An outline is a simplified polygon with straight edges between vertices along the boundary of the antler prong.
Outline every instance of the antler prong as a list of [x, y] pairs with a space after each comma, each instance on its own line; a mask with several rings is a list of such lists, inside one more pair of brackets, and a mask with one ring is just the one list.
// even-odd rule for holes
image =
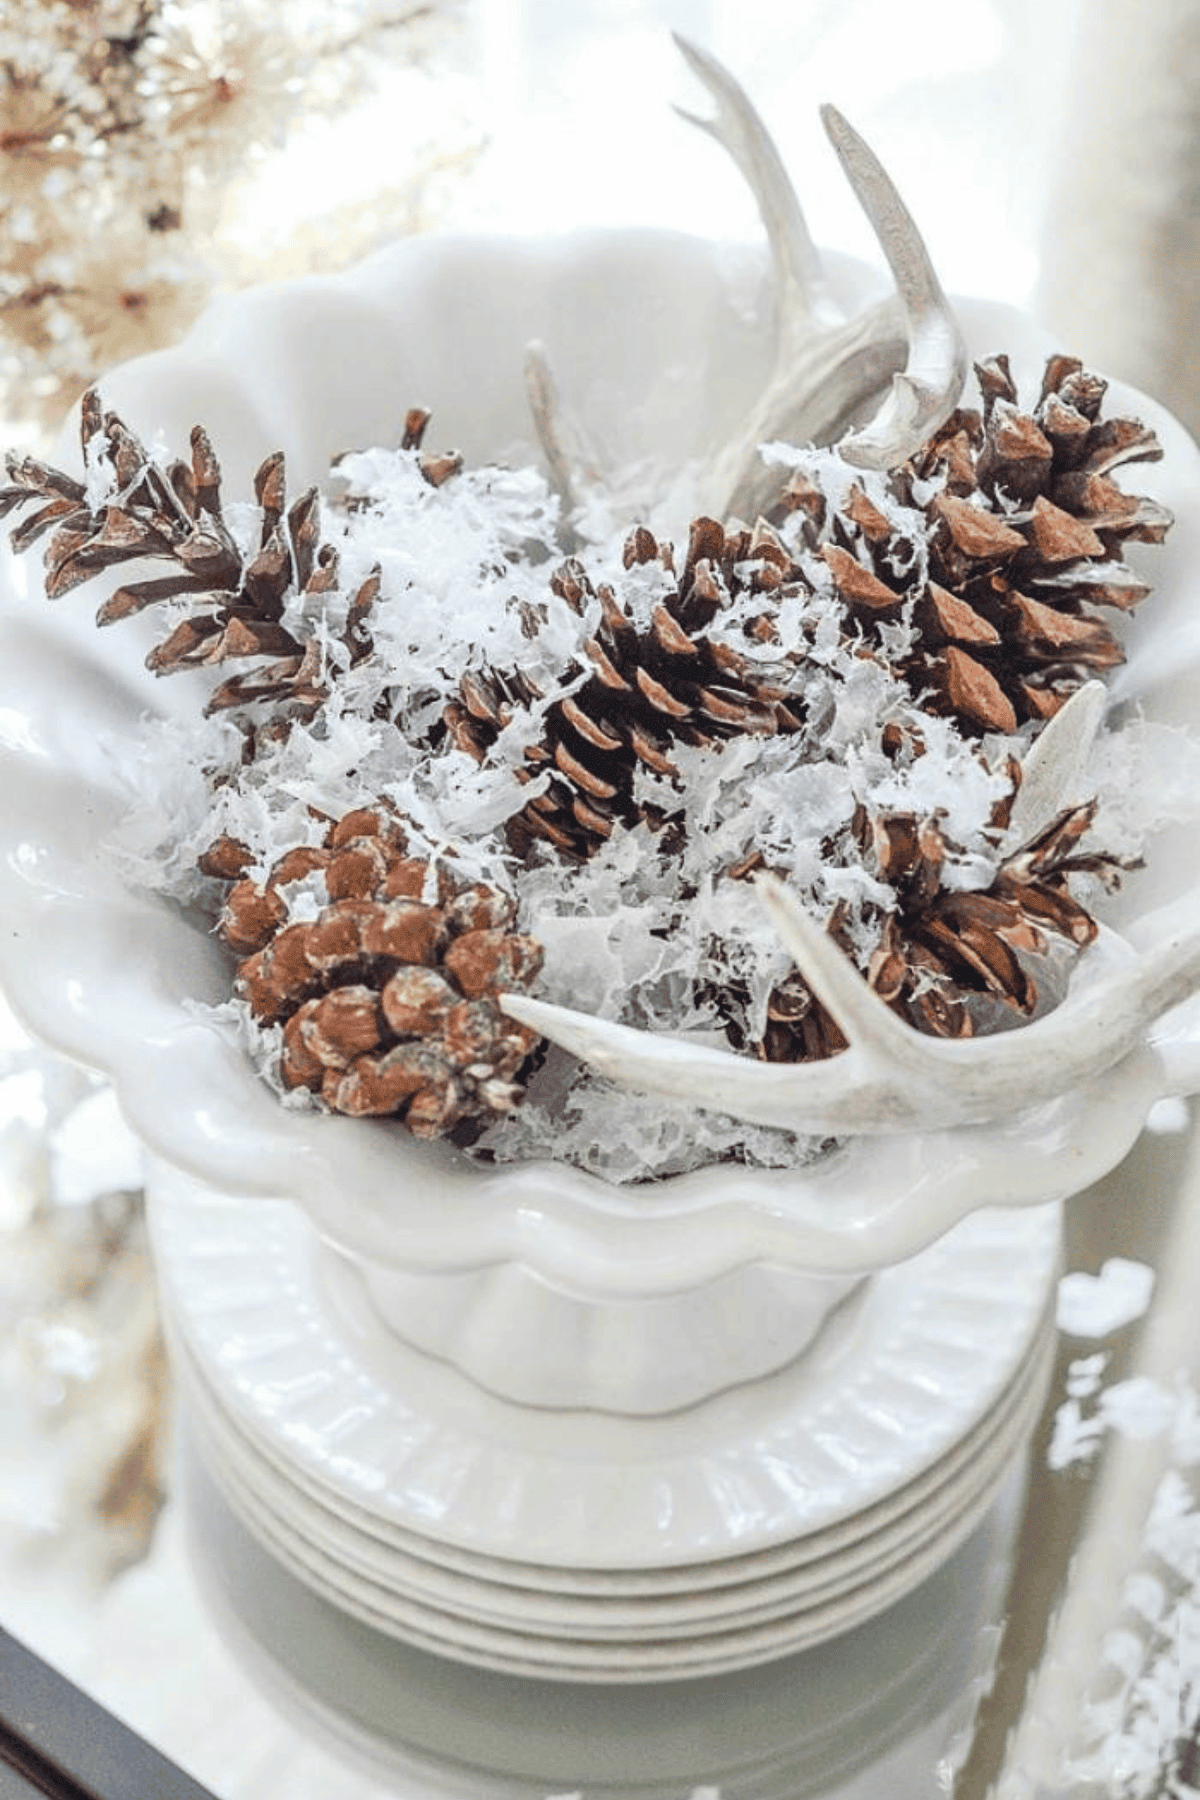
[[892, 271], [907, 320], [909, 348], [906, 369], [894, 376], [890, 395], [869, 424], [844, 436], [838, 447], [845, 459], [860, 467], [888, 470], [907, 460], [947, 418], [959, 400], [969, 367], [966, 345], [918, 229], [889, 175], [873, 152], [837, 109], [827, 104], [820, 111], [826, 131]]
[[605, 488], [604, 460], [578, 417], [564, 404], [544, 344], [532, 339], [525, 348], [524, 379], [527, 401], [552, 485], [560, 500], [559, 545], [568, 552], [577, 549], [579, 541], [572, 520], [586, 493]]
[[1083, 777], [1107, 702], [1105, 685], [1097, 680], [1083, 684], [1043, 726], [1021, 762], [1021, 776], [1004, 841], [1005, 848], [1015, 849], [1037, 837], [1061, 812], [1080, 799]]
[[880, 1000], [832, 938], [777, 877], [762, 872], [754, 877], [754, 886], [778, 936], [810, 990], [835, 1021], [850, 1046], [874, 1057], [883, 1065], [910, 1049], [913, 1032]]
[[[848, 1050], [825, 1061], [769, 1064], [680, 1038], [656, 1035], [519, 995], [501, 995], [503, 1010], [624, 1086], [769, 1126], [818, 1134], [874, 1135], [979, 1124], [1038, 1108], [1059, 1095], [1081, 1090], [1145, 1044], [1155, 1020], [1200, 988], [1200, 926], [1189, 918], [1165, 941], [1136, 956], [1116, 940], [1124, 959], [1110, 958], [1108, 968], [1073, 989], [1057, 1010], [1012, 1032], [950, 1041], [928, 1038], [899, 1019], [882, 1021], [886, 1008], [847, 960], [846, 979], [859, 984], [866, 1001], [847, 1004], [839, 976], [832, 988], [840, 1013], [858, 1035]], [[824, 945], [807, 969], [827, 974]], [[1113, 947], [1107, 940], [1088, 954], [1092, 960]], [[1164, 1072], [1163, 1092], [1172, 1085]]]
[[795, 190], [776, 146], [752, 102], [724, 64], [678, 33], [673, 36], [678, 50], [717, 103], [716, 117], [708, 118], [676, 106], [680, 116], [714, 138], [728, 152], [751, 189], [766, 231], [778, 293], [780, 350], [786, 357], [801, 349], [801, 341], [818, 318], [837, 319], [839, 315], [828, 290], [818, 251], [812, 240]]
[[[913, 220], [874, 154], [833, 108], [824, 109], [825, 124], [845, 170], [875, 230], [894, 277], [899, 295], [847, 322], [835, 309], [796, 195], [773, 140], [746, 94], [719, 61], [677, 35], [678, 49], [717, 102], [714, 118], [676, 110], [722, 144], [750, 184], [766, 229], [777, 290], [776, 345], [772, 373], [743, 430], [719, 460], [709, 509], [718, 516], [754, 518], [771, 502], [777, 477], [763, 465], [759, 446], [772, 441], [837, 443], [848, 461], [874, 468], [895, 467], [907, 459], [957, 404], [968, 366], [964, 342]], [[875, 418], [859, 430], [849, 426], [880, 393], [887, 394]]]

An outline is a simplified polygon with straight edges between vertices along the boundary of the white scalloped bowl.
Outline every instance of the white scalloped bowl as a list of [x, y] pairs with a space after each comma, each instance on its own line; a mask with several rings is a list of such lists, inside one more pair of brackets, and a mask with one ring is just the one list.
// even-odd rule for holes
[[[1196, 1007], [1179, 1009], [1142, 1048], [1086, 1089], [994, 1126], [855, 1141], [810, 1168], [775, 1173], [722, 1166], [644, 1187], [621, 1188], [553, 1162], [489, 1171], [391, 1126], [283, 1110], [239, 1051], [193, 1009], [227, 995], [230, 969], [220, 946], [191, 918], [118, 880], [103, 847], [127, 804], [103, 746], [137, 731], [144, 712], [196, 718], [206, 678], [188, 673], [159, 683], [140, 666], [152, 628], [142, 620], [99, 634], [90, 590], [48, 606], [29, 567], [6, 567], [0, 717], [4, 802], [0, 827], [0, 981], [31, 1032], [112, 1078], [130, 1125], [163, 1161], [224, 1192], [295, 1199], [329, 1243], [361, 1262], [382, 1316], [413, 1343], [450, 1359], [483, 1386], [526, 1403], [657, 1413], [780, 1367], [803, 1350], [832, 1306], [869, 1272], [911, 1256], [977, 1207], [1052, 1202], [1077, 1192], [1120, 1161], [1161, 1093], [1200, 1087]], [[261, 457], [283, 446], [292, 489], [322, 476], [339, 449], [395, 440], [398, 421], [415, 402], [434, 409], [433, 442], [459, 446], [470, 460], [534, 455], [520, 372], [526, 342], [543, 339], [565, 397], [615, 456], [678, 467], [732, 431], [765, 375], [773, 320], [765, 255], [663, 232], [600, 232], [533, 241], [449, 236], [401, 242], [344, 276], [272, 284], [216, 305], [177, 348], [124, 365], [103, 383], [104, 396], [143, 436], [181, 447], [196, 420], [211, 430], [230, 495], [244, 492]], [[1200, 636], [1191, 572], [1200, 566], [1200, 455], [1163, 409], [1114, 385], [1111, 403], [1153, 423], [1167, 456], [1138, 479], [1178, 515], [1168, 546], [1141, 559], [1158, 591], [1130, 630], [1131, 657], [1116, 690], [1154, 716], [1184, 721], [1193, 709]], [[1158, 908], [1196, 891], [1200, 852], [1191, 832], [1162, 831], [1123, 899], [1128, 936], [1151, 942]], [[1008, 350], [1024, 383], [1037, 382], [1049, 341], [1027, 318], [988, 304], [962, 303], [961, 316], [974, 353]], [[838, 265], [834, 280], [856, 301], [880, 285], [860, 268]], [[78, 464], [73, 437], [64, 436], [59, 458]]]

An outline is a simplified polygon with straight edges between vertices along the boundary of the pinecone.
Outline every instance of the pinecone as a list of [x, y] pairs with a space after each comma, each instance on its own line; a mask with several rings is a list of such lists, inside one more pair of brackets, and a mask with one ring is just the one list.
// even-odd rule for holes
[[[262, 883], [245, 876], [250, 853], [233, 838], [220, 838], [201, 859], [202, 871], [231, 882], [217, 931], [239, 959], [233, 990], [261, 1024], [283, 1026], [278, 1074], [287, 1087], [309, 1089], [332, 1111], [352, 1115], [398, 1115], [418, 1137], [442, 1137], [461, 1125], [480, 1125], [510, 1109], [521, 1098], [520, 1074], [539, 1041], [534, 1033], [506, 1018], [496, 1002], [500, 990], [529, 987], [541, 967], [541, 947], [513, 929], [516, 904], [493, 887], [461, 882], [408, 853], [400, 822], [380, 809], [364, 807], [331, 823], [321, 845], [295, 848], [276, 862]], [[291, 924], [283, 889], [313, 877], [315, 916]]]
[[[601, 606], [601, 626], [583, 646], [592, 668], [580, 687], [547, 707], [541, 743], [525, 751], [530, 777], [552, 768], [549, 784], [509, 824], [510, 843], [522, 854], [534, 839], [545, 839], [565, 854], [585, 860], [619, 824], [665, 823], [668, 812], [634, 797], [639, 768], [667, 778], [679, 773], [670, 753], [675, 744], [703, 746], [743, 733], [766, 735], [800, 729], [794, 696], [706, 628], [734, 596], [762, 594], [765, 619], [793, 560], [770, 525], [727, 531], [712, 518], [693, 522], [683, 572], [641, 627], [609, 586], [595, 587], [577, 558], [566, 561], [551, 578], [552, 590], [581, 614], [594, 599]], [[525, 676], [490, 673], [464, 675], [457, 700], [445, 708], [445, 722], [456, 743], [481, 762], [516, 706], [527, 705], [539, 697]], [[626, 568], [657, 562], [674, 577], [673, 550], [641, 526], [628, 538], [623, 556]]]
[[[928, 577], [915, 602], [920, 645], [901, 670], [922, 705], [954, 716], [966, 730], [1011, 732], [1025, 721], [1048, 719], [1077, 687], [1123, 661], [1121, 645], [1096, 608], [1131, 609], [1149, 593], [1122, 559], [1127, 541], [1161, 542], [1172, 520], [1157, 502], [1124, 493], [1110, 477], [1122, 463], [1157, 459], [1162, 454], [1154, 434], [1136, 420], [1098, 417], [1106, 385], [1074, 359], [1056, 356], [1047, 365], [1041, 397], [1032, 413], [1021, 412], [1006, 357], [996, 357], [977, 366], [984, 410], [956, 412], [915, 461], [897, 473], [896, 496], [924, 513], [929, 523]], [[910, 593], [904, 577], [914, 565], [914, 546], [858, 488], [840, 513], [828, 519], [822, 495], [801, 475], [785, 491], [781, 510], [805, 512], [805, 536], [829, 565], [839, 592], [860, 620], [896, 618]]]
[[[897, 892], [897, 908], [880, 916], [878, 943], [865, 972], [869, 985], [905, 1020], [927, 1035], [942, 1037], [974, 1036], [981, 1008], [989, 1002], [1029, 1018], [1041, 999], [1036, 966], [1054, 939], [1080, 950], [1096, 938], [1096, 922], [1069, 891], [1068, 876], [1086, 872], [1111, 885], [1120, 866], [1115, 859], [1078, 850], [1095, 814], [1095, 802], [1066, 810], [1034, 839], [1002, 863], [987, 891], [946, 890], [941, 883], [947, 852], [953, 849], [936, 818], [898, 812], [873, 816], [860, 809], [854, 826], [870, 867]], [[797, 974], [776, 988], [768, 1004], [768, 1026], [757, 1052], [768, 1061], [797, 1061], [829, 1056], [846, 1047], [843, 1035]], [[836, 908], [827, 927], [849, 953]]]
[[[139, 440], [113, 412], [104, 413], [94, 388], [82, 397], [81, 428], [85, 462], [110, 464], [115, 482], [115, 497], [93, 510], [85, 485], [30, 457], [8, 458], [9, 486], [0, 490], [0, 517], [33, 501], [43, 503], [11, 532], [14, 548], [22, 552], [46, 532], [53, 532], [45, 551], [46, 595], [55, 599], [109, 568], [138, 559], [174, 563], [169, 574], [119, 586], [97, 611], [97, 624], [108, 625], [162, 602], [188, 600], [187, 614], [145, 660], [155, 673], [245, 660], [254, 665], [217, 686], [205, 711], [235, 711], [265, 700], [275, 709], [275, 719], [310, 719], [330, 692], [326, 656], [316, 638], [298, 639], [282, 622], [286, 602], [293, 594], [316, 595], [337, 588], [337, 550], [319, 542], [317, 489], [309, 489], [287, 509], [282, 454], [266, 458], [255, 476], [255, 496], [262, 518], [259, 548], [244, 558], [222, 517], [219, 465], [208, 436], [199, 426], [191, 434], [191, 463], [177, 461], [165, 470], [152, 460]], [[372, 649], [365, 622], [378, 593], [379, 575], [375, 570], [352, 597], [341, 639], [353, 666]]]
[[942, 868], [950, 846], [936, 822], [897, 814], [877, 818], [868, 825], [881, 875], [896, 887], [899, 905], [885, 917], [880, 941], [867, 971], [871, 986], [913, 1024], [933, 1036], [971, 1036], [977, 1026], [972, 1005], [991, 1001], [1029, 1018], [1041, 998], [1035, 965], [1054, 938], [1079, 950], [1092, 943], [1098, 929], [1093, 918], [1069, 891], [1069, 875], [1087, 872], [1110, 884], [1119, 868], [1114, 859], [1078, 849], [1095, 816], [1095, 802], [1066, 810], [1034, 839], [1002, 863], [987, 891], [943, 889]]

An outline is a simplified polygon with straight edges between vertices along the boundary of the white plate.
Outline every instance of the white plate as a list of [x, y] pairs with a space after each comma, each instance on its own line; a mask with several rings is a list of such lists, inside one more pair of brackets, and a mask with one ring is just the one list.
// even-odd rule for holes
[[941, 1488], [977, 1458], [1040, 1379], [1041, 1360], [1052, 1352], [1055, 1334], [1052, 1302], [1027, 1356], [1000, 1401], [949, 1453], [897, 1492], [851, 1518], [786, 1543], [716, 1561], [658, 1569], [579, 1571], [481, 1555], [408, 1531], [348, 1503], [312, 1479], [301, 1465], [286, 1462], [273, 1442], [248, 1436], [172, 1331], [170, 1335], [177, 1363], [187, 1376], [194, 1402], [210, 1422], [210, 1441], [253, 1458], [252, 1486], [286, 1507], [289, 1502], [314, 1503], [331, 1526], [344, 1528], [349, 1541], [385, 1558], [397, 1551], [407, 1565], [440, 1569], [537, 1595], [560, 1594], [605, 1604], [617, 1598], [668, 1605], [673, 1598], [684, 1603], [706, 1591], [739, 1586], [778, 1575], [787, 1578], [811, 1564], [836, 1556], [853, 1556], [866, 1538], [899, 1527], [930, 1504]]
[[983, 1526], [944, 1568], [904, 1601], [826, 1650], [807, 1651], [744, 1673], [661, 1686], [550, 1683], [461, 1666], [381, 1635], [319, 1598], [274, 1563], [221, 1500], [203, 1470], [189, 1457], [176, 1490], [184, 1495], [197, 1581], [233, 1654], [302, 1734], [318, 1733], [333, 1749], [411, 1800], [522, 1800], [601, 1786], [617, 1800], [675, 1800], [700, 1783], [759, 1800], [792, 1800], [829, 1791], [873, 1764], [871, 1796], [918, 1792], [966, 1715], [971, 1690], [988, 1666], [987, 1647], [1002, 1616], [1021, 1495], [1019, 1470]]
[[298, 1524], [253, 1490], [208, 1436], [190, 1392], [189, 1408], [202, 1458], [233, 1508], [279, 1558], [326, 1597], [360, 1610], [373, 1623], [405, 1638], [414, 1626], [454, 1642], [460, 1621], [468, 1627], [465, 1643], [470, 1652], [476, 1625], [543, 1639], [556, 1663], [568, 1662], [582, 1643], [598, 1644], [620, 1656], [623, 1666], [635, 1666], [645, 1643], [658, 1655], [664, 1643], [733, 1641], [733, 1634], [772, 1625], [784, 1639], [798, 1629], [806, 1642], [818, 1618], [839, 1630], [837, 1603], [849, 1597], [856, 1609], [870, 1605], [871, 1590], [894, 1597], [901, 1579], [918, 1580], [933, 1558], [948, 1556], [993, 1497], [1013, 1462], [1020, 1458], [1043, 1402], [1048, 1356], [1040, 1379], [1029, 1390], [1015, 1415], [986, 1451], [905, 1528], [871, 1537], [852, 1558], [817, 1562], [789, 1578], [777, 1577], [673, 1600], [669, 1605], [644, 1600], [626, 1604], [614, 1599], [586, 1602], [572, 1596], [531, 1594], [397, 1560], [385, 1571], [367, 1572], [340, 1541], [330, 1543], [308, 1517]]
[[536, 1633], [470, 1619], [381, 1591], [376, 1584], [354, 1577], [315, 1549], [278, 1530], [276, 1523], [240, 1495], [237, 1507], [267, 1551], [320, 1596], [375, 1630], [440, 1656], [499, 1672], [561, 1682], [675, 1681], [750, 1667], [826, 1641], [879, 1614], [916, 1588], [954, 1554], [985, 1517], [1008, 1470], [977, 1499], [915, 1551], [881, 1574], [831, 1599], [788, 1611], [786, 1616], [697, 1633], [684, 1639], [654, 1638], [608, 1642]]
[[597, 1597], [511, 1584], [505, 1564], [490, 1564], [486, 1573], [447, 1568], [355, 1529], [282, 1477], [229, 1426], [186, 1364], [182, 1368], [189, 1410], [205, 1463], [232, 1504], [252, 1523], [260, 1509], [275, 1528], [279, 1542], [309, 1546], [348, 1572], [377, 1586], [376, 1602], [384, 1611], [389, 1593], [470, 1617], [530, 1630], [589, 1637], [682, 1635], [791, 1611], [864, 1583], [920, 1549], [1000, 1478], [1008, 1461], [1018, 1453], [1039, 1412], [1056, 1343], [1049, 1318], [1037, 1355], [990, 1422], [990, 1431], [968, 1439], [969, 1454], [942, 1463], [943, 1480], [920, 1503], [827, 1555], [806, 1555], [792, 1568], [750, 1557], [737, 1559], [738, 1580], [660, 1595], [642, 1589], [627, 1597], [616, 1589]]
[[229, 1200], [181, 1183], [150, 1211], [167, 1312], [192, 1356], [244, 1431], [333, 1495], [423, 1538], [498, 1559], [573, 1570], [653, 1572], [758, 1552], [837, 1525], [895, 1495], [946, 1456], [1007, 1391], [1036, 1337], [1059, 1270], [1059, 1207], [979, 1213], [908, 1263], [872, 1277], [859, 1304], [839, 1310], [810, 1352], [779, 1373], [682, 1412], [655, 1419], [540, 1411], [497, 1400], [448, 1367], [413, 1351], [378, 1323], [355, 1272], [320, 1246], [305, 1218], [287, 1203]]

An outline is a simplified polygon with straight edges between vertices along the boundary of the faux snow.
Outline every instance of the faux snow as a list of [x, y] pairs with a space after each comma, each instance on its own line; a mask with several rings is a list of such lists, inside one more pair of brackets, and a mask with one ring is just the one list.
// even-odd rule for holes
[[[824, 562], [786, 525], [782, 532], [813, 590], [782, 598], [776, 643], [758, 643], [743, 627], [763, 602], [749, 590], [721, 610], [708, 629], [794, 696], [802, 729], [773, 737], [738, 736], [700, 748], [672, 745], [677, 776], [639, 775], [635, 798], [663, 803], [687, 820], [683, 836], [619, 827], [588, 862], [567, 868], [548, 847], [518, 860], [501, 829], [546, 781], [530, 777], [525, 748], [539, 740], [546, 708], [588, 678], [578, 647], [601, 622], [597, 599], [581, 618], [548, 584], [560, 560], [558, 500], [535, 469], [480, 468], [431, 486], [414, 451], [375, 449], [342, 457], [335, 470], [340, 493], [322, 506], [321, 533], [339, 552], [338, 589], [291, 599], [283, 621], [298, 638], [317, 637], [333, 678], [322, 709], [242, 765], [240, 733], [219, 717], [185, 732], [167, 720], [147, 725], [136, 766], [125, 766], [131, 815], [112, 846], [126, 876], [189, 904], [219, 897], [194, 871], [198, 854], [223, 832], [249, 846], [258, 880], [287, 849], [319, 841], [325, 818], [384, 801], [404, 819], [412, 852], [515, 896], [521, 929], [546, 947], [539, 997], [657, 1032], [754, 1042], [763, 1034], [770, 994], [791, 967], [750, 886], [723, 872], [758, 854], [820, 918], [838, 906], [844, 940], [864, 968], [897, 897], [860, 849], [852, 824], [859, 809], [936, 817], [949, 851], [942, 878], [947, 889], [987, 889], [1003, 854], [995, 814], [1012, 790], [1008, 766], [1032, 731], [968, 742], [952, 721], [930, 715], [877, 652], [867, 656]], [[820, 1154], [823, 1145], [699, 1112], [647, 1102], [553, 1057], [522, 1107], [486, 1131], [471, 1153], [499, 1160], [556, 1155], [618, 1180], [644, 1179], [731, 1157], [773, 1167]], [[912, 644], [911, 608], [925, 581], [923, 519], [891, 495], [884, 479], [851, 471], [831, 452], [774, 446], [769, 454], [838, 494], [854, 478], [889, 517], [905, 550], [893, 574], [912, 591], [887, 631], [896, 661]], [[517, 704], [482, 764], [446, 735], [441, 718], [465, 671], [516, 671], [546, 697]], [[578, 548], [594, 586], [608, 583], [637, 623], [645, 623], [670, 578], [658, 563], [624, 567], [625, 530]], [[1127, 805], [1129, 745], [1153, 777], [1168, 748], [1136, 725], [1097, 764], [1115, 848], [1124, 854], [1135, 836]], [[340, 639], [351, 597], [375, 567], [382, 572], [381, 596], [368, 621], [374, 648], [354, 668]], [[319, 876], [290, 892], [291, 920], [311, 919], [325, 898]], [[279, 1033], [241, 1032], [268, 1077]], [[884, 729], [912, 725], [919, 752], [884, 751]], [[230, 529], [251, 541], [257, 509], [231, 507]]]
[[1196, 1472], [1200, 1469], [1200, 1396], [1184, 1374], [1170, 1388], [1142, 1376], [1103, 1387], [1100, 1378], [1105, 1358], [1100, 1354], [1073, 1365], [1067, 1387], [1095, 1404], [1086, 1418], [1074, 1396], [1059, 1409], [1049, 1463], [1056, 1468], [1092, 1458], [1106, 1436], [1142, 1443], [1161, 1442], [1164, 1462], [1141, 1539], [1137, 1561], [1122, 1585], [1119, 1615], [1100, 1640], [1099, 1675], [1078, 1723], [1079, 1746], [1064, 1771], [1072, 1783], [1115, 1800], [1189, 1800], [1196, 1790], [1190, 1775], [1195, 1766], [1200, 1669], [1200, 1513]]
[[1071, 1335], [1086, 1338], [1103, 1337], [1143, 1316], [1150, 1302], [1154, 1284], [1154, 1272], [1147, 1265], [1119, 1257], [1107, 1260], [1096, 1277], [1085, 1272], [1073, 1272], [1063, 1277], [1059, 1284], [1057, 1304], [1057, 1322], [1059, 1329]]

